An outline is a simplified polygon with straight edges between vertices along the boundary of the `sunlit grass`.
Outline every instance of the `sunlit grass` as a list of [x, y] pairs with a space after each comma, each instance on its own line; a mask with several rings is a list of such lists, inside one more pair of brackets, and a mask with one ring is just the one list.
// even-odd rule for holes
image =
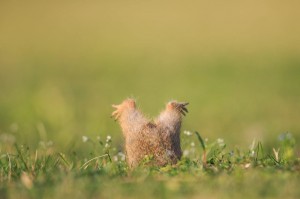
[[[52, 145], [45, 146], [41, 143], [39, 148], [35, 149], [24, 145], [1, 143], [2, 150], [7, 152], [1, 152], [0, 165], [0, 192], [1, 198], [50, 198], [55, 196], [59, 198], [66, 197], [79, 198], [85, 196], [96, 198], [108, 197], [112, 198], [127, 197], [138, 197], [142, 196], [162, 198], [169, 197], [181, 198], [183, 195], [187, 197], [207, 197], [238, 198], [242, 195], [247, 198], [264, 197], [281, 198], [285, 196], [292, 198], [298, 198], [300, 193], [296, 188], [299, 182], [300, 160], [295, 153], [294, 137], [289, 133], [280, 135], [277, 143], [273, 150], [266, 148], [259, 142], [254, 141], [250, 147], [240, 148], [231, 148], [225, 144], [224, 140], [220, 138], [212, 142], [203, 140], [199, 134], [198, 138], [193, 133], [186, 131], [183, 136], [184, 154], [182, 160], [175, 165], [168, 165], [161, 168], [146, 165], [142, 162], [138, 168], [131, 170], [127, 167], [123, 153], [115, 148], [110, 135], [104, 140], [99, 138], [94, 140], [84, 136], [82, 140], [82, 145], [93, 145], [92, 151], [88, 151], [82, 156], [77, 156], [76, 151], [66, 154], [56, 150]], [[202, 158], [205, 150], [206, 156]], [[199, 137], [202, 142], [197, 142]], [[227, 193], [225, 189], [231, 189]], [[217, 189], [212, 189], [213, 185]]]

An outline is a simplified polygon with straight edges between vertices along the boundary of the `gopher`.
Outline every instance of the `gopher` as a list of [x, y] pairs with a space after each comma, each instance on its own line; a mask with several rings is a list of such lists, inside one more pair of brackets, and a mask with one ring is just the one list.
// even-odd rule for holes
[[119, 122], [125, 139], [125, 146], [126, 158], [128, 165], [132, 168], [138, 166], [145, 156], [150, 156], [154, 158], [152, 163], [158, 166], [163, 166], [167, 164], [174, 164], [181, 158], [182, 154], [180, 143], [180, 131], [182, 119], [182, 115], [185, 115], [188, 111], [186, 107], [189, 103], [182, 103], [175, 101], [167, 102], [166, 108], [154, 121], [150, 120], [144, 116], [136, 106], [136, 103], [134, 99], [127, 99], [118, 105], [112, 105], [116, 110], [112, 113], [112, 117]]

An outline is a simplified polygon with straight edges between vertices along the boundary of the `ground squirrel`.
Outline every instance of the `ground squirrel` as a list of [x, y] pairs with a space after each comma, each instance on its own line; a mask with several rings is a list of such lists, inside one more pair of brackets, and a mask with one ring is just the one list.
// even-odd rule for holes
[[119, 122], [125, 139], [125, 147], [127, 163], [131, 167], [136, 167], [146, 155], [153, 157], [153, 162], [155, 165], [162, 166], [168, 164], [174, 164], [181, 158], [182, 154], [180, 143], [180, 131], [182, 119], [182, 115], [185, 115], [188, 111], [186, 107], [189, 103], [182, 103], [175, 101], [167, 102], [166, 109], [153, 121], [148, 119], [137, 109], [135, 99], [126, 99], [121, 104], [112, 106], [116, 109], [111, 115]]

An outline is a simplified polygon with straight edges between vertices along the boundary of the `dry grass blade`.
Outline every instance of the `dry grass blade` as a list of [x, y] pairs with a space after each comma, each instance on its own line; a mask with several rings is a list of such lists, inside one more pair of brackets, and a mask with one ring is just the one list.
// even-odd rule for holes
[[9, 167], [8, 174], [8, 181], [10, 182], [11, 181], [12, 167], [11, 163], [11, 159], [8, 153], [7, 152], [8, 162], [8, 169]]
[[82, 168], [86, 169], [90, 162], [92, 162], [94, 160], [99, 160], [97, 159], [102, 158], [110, 155], [106, 154], [103, 154], [105, 155], [98, 156], [91, 159], [84, 163], [79, 169], [83, 169]]
[[62, 153], [58, 153], [58, 155], [63, 161], [66, 165], [66, 166], [70, 167], [71, 164], [67, 161]]

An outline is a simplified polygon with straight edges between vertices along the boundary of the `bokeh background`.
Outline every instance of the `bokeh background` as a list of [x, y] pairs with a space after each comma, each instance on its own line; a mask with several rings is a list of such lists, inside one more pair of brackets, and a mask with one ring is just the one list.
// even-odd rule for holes
[[211, 139], [222, 138], [233, 146], [249, 146], [254, 139], [272, 144], [276, 142], [278, 135], [284, 132], [291, 132], [298, 141], [300, 137], [300, 11], [300, 2], [295, 0], [281, 1], [203, 1], [50, 1], [11, 1], [1, 0], [0, 5], [0, 132], [2, 140], [37, 146], [40, 140], [52, 140], [58, 149], [81, 148], [83, 136], [91, 137], [111, 135], [115, 144], [122, 146], [122, 137], [119, 127], [109, 116], [112, 111], [111, 104], [118, 103], [128, 97], [135, 97], [141, 109], [150, 117], [155, 117], [170, 99], [190, 102], [189, 108], [190, 112], [184, 120], [183, 130], [198, 131], [204, 137]]

